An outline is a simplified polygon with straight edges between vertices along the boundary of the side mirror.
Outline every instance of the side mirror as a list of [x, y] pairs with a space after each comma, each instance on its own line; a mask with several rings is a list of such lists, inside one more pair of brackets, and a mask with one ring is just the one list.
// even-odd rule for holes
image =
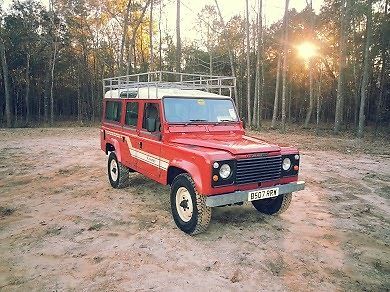
[[146, 127], [149, 132], [155, 132], [156, 130], [156, 120], [157, 119], [153, 118], [150, 117], [146, 119]]

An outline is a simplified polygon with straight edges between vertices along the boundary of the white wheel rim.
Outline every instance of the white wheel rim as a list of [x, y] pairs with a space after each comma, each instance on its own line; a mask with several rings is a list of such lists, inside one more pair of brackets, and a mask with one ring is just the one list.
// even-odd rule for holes
[[184, 187], [181, 187], [177, 190], [176, 195], [176, 208], [179, 216], [182, 221], [187, 222], [191, 220], [193, 212], [193, 205], [191, 196], [188, 190]]
[[116, 182], [118, 178], [118, 166], [117, 162], [113, 159], [112, 161], [111, 159], [110, 168], [110, 173], [112, 180]]

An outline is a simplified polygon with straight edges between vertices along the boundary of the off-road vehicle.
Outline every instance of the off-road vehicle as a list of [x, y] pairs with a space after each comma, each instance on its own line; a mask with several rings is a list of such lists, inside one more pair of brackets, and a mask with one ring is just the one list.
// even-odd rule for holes
[[101, 148], [108, 156], [108, 176], [111, 186], [115, 188], [124, 188], [129, 182], [129, 172], [138, 172], [157, 182], [171, 187], [170, 201], [173, 218], [177, 226], [183, 231], [189, 234], [195, 234], [205, 231], [210, 221], [212, 208], [250, 201], [259, 212], [271, 215], [280, 214], [288, 208], [291, 202], [292, 192], [304, 189], [304, 182], [298, 180], [300, 156], [296, 148], [279, 146], [267, 143], [259, 138], [247, 136], [231, 96], [235, 85], [235, 78], [230, 77], [166, 72], [150, 72], [146, 73], [104, 79], [103, 119], [101, 129]]

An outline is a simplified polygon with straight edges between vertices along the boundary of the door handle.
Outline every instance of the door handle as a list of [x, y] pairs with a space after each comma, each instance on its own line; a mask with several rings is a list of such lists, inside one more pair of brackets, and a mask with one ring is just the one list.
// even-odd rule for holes
[[139, 142], [139, 148], [142, 149], [143, 143], [141, 142], [143, 141]]

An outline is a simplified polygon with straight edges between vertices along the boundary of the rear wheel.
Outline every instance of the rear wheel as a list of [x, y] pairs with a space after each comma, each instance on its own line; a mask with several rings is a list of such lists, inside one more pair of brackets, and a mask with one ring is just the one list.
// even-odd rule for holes
[[111, 152], [109, 155], [108, 160], [108, 176], [110, 183], [113, 188], [122, 188], [126, 186], [127, 186], [129, 179], [129, 169], [119, 162], [115, 153]]
[[199, 194], [196, 189], [195, 184], [190, 175], [186, 174], [179, 174], [173, 181], [171, 187], [171, 205], [172, 215], [177, 226], [186, 233], [194, 235], [205, 231], [209, 224], [211, 217], [211, 208], [206, 205], [206, 197]]
[[274, 198], [262, 199], [263, 200], [252, 201], [253, 206], [260, 212], [265, 214], [272, 215], [277, 215], [282, 213], [287, 210], [291, 203], [292, 197], [292, 193], [288, 193]]

